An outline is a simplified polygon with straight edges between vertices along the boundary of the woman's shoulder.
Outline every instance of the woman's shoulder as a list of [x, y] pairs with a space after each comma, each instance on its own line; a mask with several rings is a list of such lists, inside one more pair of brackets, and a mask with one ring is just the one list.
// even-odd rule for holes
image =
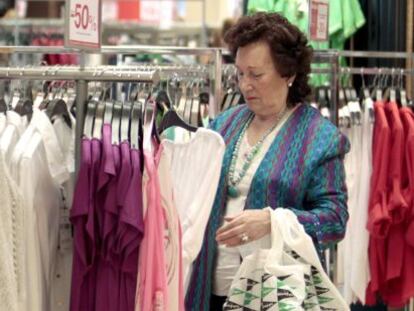
[[329, 120], [322, 116], [319, 110], [307, 104], [303, 104], [296, 110], [298, 121], [302, 123], [301, 126], [306, 133], [304, 138], [312, 144], [315, 148], [317, 150], [326, 157], [331, 157], [339, 155], [345, 155], [350, 149], [350, 144], [348, 138]]

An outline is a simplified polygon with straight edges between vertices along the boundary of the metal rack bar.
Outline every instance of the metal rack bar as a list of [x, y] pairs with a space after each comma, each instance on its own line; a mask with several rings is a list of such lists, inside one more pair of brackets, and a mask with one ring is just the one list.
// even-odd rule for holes
[[81, 141], [83, 130], [83, 123], [85, 108], [88, 96], [88, 81], [110, 81], [121, 82], [128, 81], [157, 83], [159, 80], [159, 72], [155, 70], [149, 71], [138, 71], [139, 67], [135, 68], [133, 67], [128, 70], [122, 69], [118, 71], [116, 66], [113, 66], [113, 71], [108, 68], [99, 68], [67, 66], [68, 67], [54, 67], [46, 66], [44, 67], [23, 67], [19, 68], [15, 67], [4, 68], [0, 68], [0, 79], [38, 80], [76, 80], [76, 110], [78, 122], [76, 122], [75, 153], [76, 172], [78, 172], [81, 148]]
[[[100, 50], [96, 51], [91, 50], [83, 51], [87, 54], [134, 54], [138, 53], [159, 54], [200, 55], [213, 55], [218, 48], [191, 48], [171, 46], [162, 46], [140, 45], [128, 45], [126, 46], [102, 46]], [[58, 54], [81, 53], [81, 50], [73, 48], [59, 47], [31, 46], [0, 46], [0, 53], [7, 54], [19, 53], [20, 54], [38, 53], [49, 54]]]
[[401, 58], [413, 58], [413, 53], [399, 52], [377, 51], [338, 51], [339, 56], [349, 57], [354, 58], [385, 58], [396, 59]]
[[[215, 81], [221, 81], [221, 67], [222, 59], [216, 56], [221, 53], [220, 49], [214, 48], [193, 48], [179, 47], [157, 46], [135, 45], [129, 45], [127, 46], [104, 46], [98, 51], [82, 51], [78, 49], [59, 47], [26, 46], [25, 47], [17, 46], [0, 46], [0, 53], [7, 54], [12, 54], [16, 53], [25, 54], [37, 53], [48, 54], [57, 54], [80, 53], [81, 57], [86, 54], [136, 54], [140, 53], [153, 54], [193, 55], [207, 55], [213, 58], [213, 65], [215, 69]], [[214, 89], [214, 103], [215, 107], [210, 107], [211, 112], [210, 116], [216, 116], [220, 99], [221, 90], [217, 85]]]
[[[200, 24], [195, 22], [191, 23], [179, 22], [175, 22], [169, 27], [165, 29], [161, 29], [156, 25], [147, 22], [125, 21], [113, 21], [109, 20], [102, 22], [103, 28], [104, 29], [124, 31], [133, 30], [143, 30], [170, 31], [177, 31], [178, 34], [181, 31], [190, 31], [195, 34], [200, 32]], [[22, 27], [45, 27], [56, 28], [63, 27], [65, 22], [63, 18], [52, 18], [48, 19], [42, 18], [13, 18], [9, 19], [4, 19], [0, 20], [0, 26], [5, 28]], [[205, 25], [209, 28], [211, 26]]]
[[[403, 74], [406, 75], [410, 75], [414, 74], [414, 70], [411, 70], [399, 68], [374, 67], [340, 67], [338, 71], [339, 71], [340, 74], [351, 74], [374, 75], [384, 74], [389, 75], [399, 75]], [[312, 68], [312, 72], [315, 73], [331, 73], [331, 70], [327, 68]]]
[[41, 80], [74, 80], [97, 81], [123, 81], [146, 82], [151, 82], [155, 83], [159, 82], [159, 71], [155, 70], [148, 71], [144, 71], [139, 67], [132, 67], [127, 70], [123, 69], [119, 70], [116, 66], [108, 67], [104, 69], [100, 69], [95, 67], [87, 67], [83, 68], [76, 66], [40, 66], [38, 67], [4, 67], [0, 68], [0, 79]]

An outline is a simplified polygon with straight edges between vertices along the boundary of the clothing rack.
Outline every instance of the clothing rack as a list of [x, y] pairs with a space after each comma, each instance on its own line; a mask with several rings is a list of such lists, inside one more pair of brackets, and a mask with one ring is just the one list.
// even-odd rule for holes
[[[402, 68], [386, 68], [372, 67], [368, 68], [360, 67], [338, 67], [339, 74], [350, 74], [373, 75], [396, 75], [394, 76], [403, 75], [408, 76], [407, 90], [410, 86], [412, 91], [414, 89], [414, 79], [410, 79], [414, 73], [413, 61], [410, 62], [410, 67]], [[396, 59], [406, 59], [407, 63], [409, 59], [414, 60], [414, 53], [398, 52], [370, 51], [338, 51], [338, 56], [353, 58], [373, 58]], [[414, 298], [411, 298], [409, 304], [403, 309], [406, 311], [414, 311]], [[318, 69], [318, 70], [324, 71], [324, 69]], [[325, 69], [325, 73], [327, 72]]]
[[[125, 82], [133, 81], [138, 82], [157, 83], [159, 80], [159, 73], [156, 71], [139, 71], [134, 68], [130, 70], [123, 69], [120, 72], [115, 65], [113, 70], [99, 70], [99, 68], [82, 67], [60, 67], [41, 66], [37, 67], [14, 67], [0, 68], [0, 80], [18, 79], [21, 80], [74, 80], [76, 84], [76, 112], [79, 120], [83, 120], [85, 115], [85, 108], [88, 98], [88, 81], [102, 81]], [[76, 122], [76, 127], [75, 148], [76, 172], [79, 167], [80, 155], [80, 146], [83, 130], [83, 122]]]
[[[155, 83], [159, 81], [159, 71], [153, 71], [151, 75], [138, 70], [123, 72], [116, 71], [119, 67], [112, 70], [85, 67], [85, 58], [86, 54], [137, 54], [141, 53], [154, 54], [199, 55], [206, 55], [210, 56], [213, 64], [211, 71], [212, 78], [212, 85], [210, 91], [213, 94], [214, 104], [209, 106], [209, 113], [212, 118], [218, 114], [218, 107], [221, 97], [221, 65], [222, 53], [220, 49], [210, 48], [189, 48], [161, 46], [138, 46], [103, 46], [99, 51], [87, 50], [86, 51], [72, 48], [58, 47], [24, 46], [26, 47], [14, 46], [0, 46], [0, 54], [29, 54], [33, 53], [50, 54], [64, 54], [73, 53], [80, 54], [80, 67], [65, 67], [57, 66], [46, 68], [42, 66], [36, 67], [14, 67], [0, 68], [0, 79], [15, 79], [44, 80], [48, 77], [52, 80], [75, 80], [77, 97], [76, 104], [77, 114], [80, 120], [84, 120], [85, 106], [87, 99], [88, 81], [112, 81], [116, 82], [141, 81]], [[76, 148], [76, 168], [79, 168], [80, 152], [80, 143], [83, 131], [83, 126], [82, 122], [77, 122], [76, 133], [76, 140], [75, 144]]]
[[148, 54], [181, 55], [192, 55], [199, 56], [204, 55], [209, 56], [212, 64], [209, 72], [212, 79], [212, 84], [210, 92], [214, 100], [214, 104], [210, 105], [209, 109], [210, 117], [215, 117], [218, 113], [219, 102], [221, 101], [222, 95], [221, 85], [222, 83], [222, 53], [221, 49], [213, 48], [192, 48], [180, 47], [158, 46], [136, 45], [129, 46], [104, 46], [98, 51], [89, 50], [83, 51], [78, 49], [61, 47], [25, 46], [26, 47], [14, 46], [0, 46], [0, 54], [30, 54], [34, 53], [47, 54], [70, 54], [72, 53], [80, 55], [80, 64], [83, 68], [85, 64], [85, 55], [90, 54], [118, 55], [121, 54]]

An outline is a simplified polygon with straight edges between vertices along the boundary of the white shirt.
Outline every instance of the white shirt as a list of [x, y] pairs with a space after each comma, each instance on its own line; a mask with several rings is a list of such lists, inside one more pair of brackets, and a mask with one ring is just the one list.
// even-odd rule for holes
[[[348, 127], [341, 130], [348, 138], [352, 147], [349, 153], [345, 157], [344, 164], [346, 175], [346, 181], [348, 192], [348, 208], [349, 218], [347, 225], [346, 234], [344, 238], [338, 245], [338, 259], [337, 268], [338, 272], [337, 279], [338, 284], [343, 286], [343, 293], [346, 300], [349, 304], [352, 302], [352, 294], [350, 290], [350, 281], [352, 266], [352, 256], [348, 255], [353, 252], [354, 247], [357, 242], [351, 231], [355, 228], [355, 212], [361, 207], [357, 204], [360, 186], [361, 158], [362, 125], [353, 124]], [[352, 105], [351, 101], [348, 106]]]
[[[267, 235], [260, 239], [237, 247], [226, 247], [222, 245], [218, 245], [216, 267], [213, 278], [213, 294], [220, 296], [227, 296], [233, 279], [240, 265], [242, 258], [252, 253], [259, 248], [270, 248], [270, 237]], [[228, 198], [226, 211], [224, 216], [235, 216], [243, 211], [248, 192], [253, 178], [256, 171], [280, 129], [295, 109], [291, 109], [284, 116], [276, 127], [265, 139], [262, 146], [256, 156], [253, 160], [244, 177], [240, 182], [237, 187], [241, 194], [236, 198]], [[246, 153], [253, 147], [248, 143], [246, 131], [241, 143], [239, 153], [235, 167], [236, 173], [240, 172], [244, 163], [243, 156]]]
[[0, 232], [0, 300], [3, 308], [6, 310], [19, 311], [19, 299], [22, 299], [23, 293], [21, 289], [25, 281], [20, 278], [25, 275], [19, 269], [23, 266], [20, 262], [24, 260], [24, 247], [23, 249], [24, 238], [21, 234], [23, 231], [23, 214], [21, 198], [16, 184], [9, 174], [4, 155], [0, 152], [0, 187], [1, 203]]
[[[2, 218], [3, 222], [2, 225], [8, 236], [9, 248], [9, 252], [4, 254], [9, 254], [13, 260], [12, 261], [15, 278], [13, 287], [15, 292], [6, 299], [13, 299], [15, 293], [18, 298], [15, 302], [19, 304], [25, 300], [25, 287], [27, 275], [24, 270], [25, 247], [24, 242], [24, 211], [21, 194], [20, 190], [13, 176], [13, 168], [11, 164], [11, 155], [15, 146], [26, 126], [26, 117], [22, 117], [14, 111], [7, 111], [6, 116], [2, 114], [4, 117], [4, 129], [1, 134], [0, 141], [0, 164], [2, 167], [2, 171], [1, 175], [4, 176], [6, 188], [4, 193], [4, 199], [2, 202]], [[9, 282], [5, 276], [3, 284], [6, 287]]]
[[372, 171], [372, 150], [373, 128], [374, 124], [370, 117], [369, 109], [373, 109], [373, 102], [370, 98], [365, 100], [364, 107], [362, 130], [362, 136], [361, 157], [359, 161], [361, 163], [359, 192], [355, 210], [353, 211], [354, 225], [351, 229], [354, 243], [353, 244], [351, 260], [352, 271], [351, 269], [350, 285], [353, 294], [365, 305], [365, 297], [366, 289], [370, 280], [370, 273], [368, 255], [369, 233], [366, 228], [368, 216], [368, 206], [370, 187], [370, 179]]
[[25, 225], [26, 259], [25, 263], [26, 275], [30, 275], [26, 283], [26, 299], [21, 310], [49, 310], [49, 292], [51, 276], [51, 267], [53, 267], [56, 253], [59, 228], [60, 210], [61, 203], [59, 185], [68, 179], [68, 174], [59, 145], [53, 127], [48, 118], [43, 112], [35, 109], [30, 123], [14, 149], [11, 160], [14, 174], [21, 190], [23, 197], [23, 204], [25, 212]]
[[7, 116], [3, 113], [0, 113], [0, 135], [6, 126], [6, 121], [7, 123], [6, 117]]
[[7, 123], [5, 128], [1, 135], [0, 140], [0, 150], [3, 154], [5, 158], [6, 163], [9, 163], [11, 155], [15, 146], [26, 127], [25, 123], [20, 115], [13, 111], [7, 111]]
[[184, 143], [174, 142], [167, 140], [163, 140], [163, 144], [164, 150], [161, 156], [161, 160], [165, 158], [170, 163], [171, 171], [171, 177], [173, 182], [175, 203], [180, 219], [182, 235], [182, 252], [184, 288], [187, 288], [188, 279], [191, 274], [191, 265], [196, 258], [201, 248], [205, 229], [207, 224], [214, 200], [219, 180], [220, 174], [225, 148], [225, 144], [221, 136], [217, 133], [209, 129], [199, 128], [189, 141]]
[[69, 127], [67, 123], [61, 118], [55, 119], [53, 125], [65, 162], [66, 167], [70, 175], [69, 179], [61, 185], [61, 190], [64, 200], [60, 212], [60, 223], [58, 247], [56, 254], [55, 264], [52, 268], [52, 276], [50, 290], [51, 310], [55, 311], [62, 310], [69, 310], [70, 300], [73, 248], [73, 242], [71, 226], [69, 218], [69, 212], [72, 205], [75, 182], [75, 134], [76, 120], [70, 115], [73, 127]]

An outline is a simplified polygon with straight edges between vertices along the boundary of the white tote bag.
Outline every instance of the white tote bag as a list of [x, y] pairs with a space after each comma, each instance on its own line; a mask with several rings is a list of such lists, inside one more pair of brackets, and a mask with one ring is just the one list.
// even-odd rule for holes
[[342, 311], [349, 310], [349, 308], [322, 268], [311, 238], [305, 232], [303, 227], [298, 221], [294, 213], [286, 209], [271, 210], [271, 249], [260, 249], [245, 257], [233, 281], [223, 310], [286, 311], [307, 310], [311, 311], [336, 310]]

